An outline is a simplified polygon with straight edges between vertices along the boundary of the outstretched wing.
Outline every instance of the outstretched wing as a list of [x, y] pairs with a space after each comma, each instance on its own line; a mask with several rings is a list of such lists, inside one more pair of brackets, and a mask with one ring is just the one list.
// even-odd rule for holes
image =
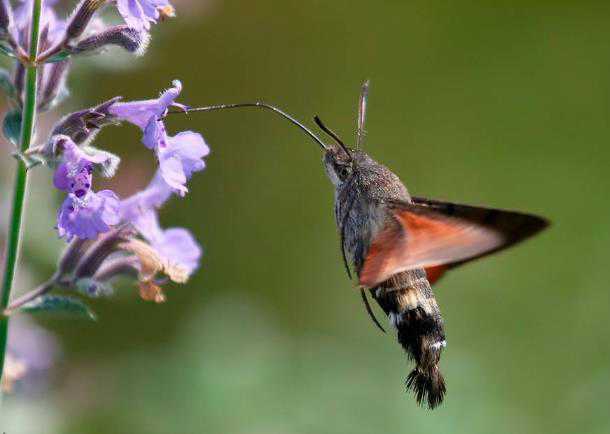
[[374, 238], [359, 276], [360, 284], [370, 288], [374, 287], [396, 273], [417, 268], [426, 268], [432, 281], [437, 280], [446, 269], [509, 247], [537, 233], [548, 226], [548, 221], [538, 216], [518, 212], [470, 206], [418, 198], [414, 198], [412, 203], [396, 201], [388, 204], [394, 218]]

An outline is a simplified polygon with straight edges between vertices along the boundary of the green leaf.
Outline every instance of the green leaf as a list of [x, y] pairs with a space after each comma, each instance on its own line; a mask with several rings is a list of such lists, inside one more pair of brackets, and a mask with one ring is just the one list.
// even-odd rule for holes
[[0, 44], [0, 54], [4, 55], [11, 58], [15, 58], [16, 57], [12, 49], [2, 44]]
[[9, 72], [4, 69], [0, 69], [0, 86], [7, 96], [9, 98], [15, 102], [18, 102], [17, 90], [14, 85]]
[[3, 133], [6, 139], [12, 143], [13, 145], [18, 146], [20, 138], [22, 126], [22, 114], [20, 110], [12, 110], [7, 113], [4, 119], [3, 124]]
[[71, 53], [67, 51], [62, 51], [58, 53], [45, 60], [44, 63], [56, 63], [65, 60], [70, 57]]
[[111, 284], [104, 282], [100, 282], [90, 278], [84, 278], [78, 280], [75, 285], [78, 292], [86, 296], [95, 298], [100, 297], [113, 295], [114, 289]]
[[89, 319], [95, 321], [97, 318], [95, 314], [85, 303], [78, 299], [73, 297], [54, 295], [43, 295], [22, 306], [19, 310], [21, 312], [38, 314], [36, 313], [43, 313], [64, 314]]

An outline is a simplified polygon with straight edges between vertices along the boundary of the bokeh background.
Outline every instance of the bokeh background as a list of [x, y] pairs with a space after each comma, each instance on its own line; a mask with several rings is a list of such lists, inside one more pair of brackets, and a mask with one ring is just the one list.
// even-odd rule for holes
[[[151, 97], [178, 77], [186, 87], [181, 101], [193, 105], [265, 99], [308, 121], [316, 113], [350, 142], [353, 136], [360, 83], [371, 78], [367, 151], [396, 171], [414, 195], [537, 212], [553, 220], [553, 229], [517, 248], [451, 273], [435, 287], [446, 324], [448, 344], [441, 365], [449, 385], [445, 404], [432, 413], [417, 406], [402, 384], [411, 367], [391, 335], [382, 335], [371, 323], [343, 269], [332, 211], [332, 189], [322, 170], [320, 150], [299, 131], [264, 111], [223, 112], [171, 118], [169, 129], [198, 129], [213, 147], [206, 171], [194, 178], [188, 198], [174, 200], [162, 211], [163, 222], [190, 227], [206, 248], [201, 269], [187, 286], [170, 288], [166, 305], [144, 303], [131, 286], [123, 286], [115, 298], [92, 303], [100, 318], [97, 323], [46, 319], [38, 322], [57, 336], [62, 354], [50, 372], [46, 389], [6, 399], [1, 427], [8, 433], [114, 434], [123, 433], [446, 433], [590, 433], [609, 433], [610, 363], [609, 228], [610, 202], [610, 4], [564, 1], [460, 2], [422, 1], [195, 1], [175, 1], [179, 17], [156, 27], [147, 57], [135, 60], [114, 53], [79, 64], [70, 81], [74, 97], [59, 112], [89, 106], [119, 93], [129, 99]], [[25, 290], [51, 273], [60, 243], [51, 229], [59, 197], [49, 186], [49, 174], [42, 171], [33, 178], [27, 218], [28, 231], [19, 288]], [[106, 129], [97, 141], [124, 156], [122, 168], [110, 185], [126, 194], [145, 184], [154, 167], [134, 127]]]

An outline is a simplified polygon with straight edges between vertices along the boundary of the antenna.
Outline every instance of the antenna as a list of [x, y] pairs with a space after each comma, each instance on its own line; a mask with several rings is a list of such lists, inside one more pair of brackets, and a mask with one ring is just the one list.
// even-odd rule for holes
[[365, 126], [368, 97], [369, 88], [370, 84], [370, 80], [366, 80], [363, 84], [361, 90], [358, 108], [357, 128], [356, 141], [356, 149], [360, 149], [363, 144], [366, 138]]
[[338, 135], [331, 130], [322, 122], [320, 118], [316, 115], [315, 117], [314, 115], [314, 120], [316, 123], [321, 129], [335, 140], [351, 160], [352, 156], [349, 150], [342, 140], [338, 137]]
[[186, 114], [194, 112], [208, 112], [228, 109], [245, 108], [257, 108], [266, 109], [274, 112], [286, 119], [291, 123], [299, 128], [303, 131], [318, 144], [324, 150], [328, 150], [328, 148], [320, 138], [314, 134], [311, 130], [291, 116], [278, 108], [263, 102], [256, 101], [258, 102], [245, 103], [223, 104], [192, 108], [187, 107], [183, 110], [175, 111], [170, 111], [166, 114]]

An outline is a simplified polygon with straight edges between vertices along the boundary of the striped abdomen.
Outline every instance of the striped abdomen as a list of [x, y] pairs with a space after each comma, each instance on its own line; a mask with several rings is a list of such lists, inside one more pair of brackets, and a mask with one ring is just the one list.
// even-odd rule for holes
[[416, 367], [409, 375], [406, 382], [408, 388], [413, 391], [419, 404], [426, 400], [429, 408], [434, 408], [442, 402], [446, 390], [444, 380], [438, 365], [442, 351], [446, 344], [442, 318], [424, 269], [399, 273], [393, 276], [378, 287], [371, 290], [371, 294], [388, 316], [390, 322], [397, 331], [397, 339], [412, 360], [416, 361]]

